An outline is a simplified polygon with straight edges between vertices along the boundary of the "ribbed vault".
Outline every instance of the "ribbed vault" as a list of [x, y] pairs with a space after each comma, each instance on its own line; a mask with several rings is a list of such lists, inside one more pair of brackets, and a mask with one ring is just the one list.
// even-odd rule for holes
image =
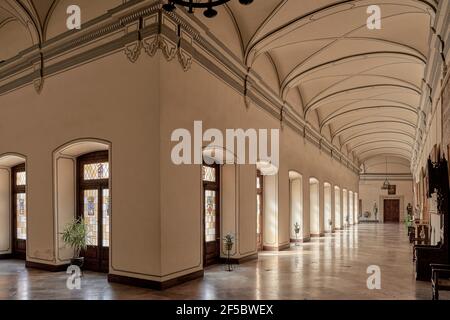
[[[194, 13], [221, 42], [251, 70], [259, 74], [266, 83], [303, 118], [342, 151], [355, 156], [362, 162], [380, 155], [396, 156], [410, 160], [418, 118], [419, 103], [422, 95], [422, 85], [428, 54], [428, 44], [437, 4], [437, 0], [317, 0], [311, 1], [289, 0], [257, 0], [247, 7], [240, 5], [238, 0], [234, 0], [219, 8], [219, 15], [213, 19], [207, 19], [199, 12]], [[41, 43], [49, 37], [48, 25], [53, 12], [66, 13], [57, 8], [66, 4], [67, 0], [0, 0], [0, 61], [9, 59], [27, 48]], [[85, 7], [83, 14], [94, 17], [111, 7], [121, 4], [123, 0], [114, 0], [110, 2], [80, 0]], [[368, 16], [367, 9], [371, 5], [377, 5], [381, 7], [382, 25], [381, 30], [369, 30], [366, 24]], [[60, 30], [54, 26], [50, 33], [53, 37]]]
[[[217, 38], [228, 40], [229, 48], [240, 47], [240, 52], [235, 52], [249, 68], [260, 74], [282, 98], [294, 107], [296, 112], [319, 131], [341, 150], [354, 155], [362, 162], [377, 156], [397, 156], [410, 160], [417, 126], [419, 105], [422, 94], [421, 88], [427, 59], [430, 30], [435, 14], [436, 0], [404, 0], [400, 1], [384, 0], [371, 1], [361, 0], [321, 0], [309, 1], [287, 0], [256, 1], [249, 7], [244, 8], [236, 1], [232, 1], [219, 14], [228, 15], [235, 28], [235, 39], [239, 46], [222, 36]], [[382, 30], [368, 30], [367, 25], [367, 7], [375, 4], [381, 8], [382, 20]], [[220, 23], [206, 22], [213, 33], [221, 28]]]

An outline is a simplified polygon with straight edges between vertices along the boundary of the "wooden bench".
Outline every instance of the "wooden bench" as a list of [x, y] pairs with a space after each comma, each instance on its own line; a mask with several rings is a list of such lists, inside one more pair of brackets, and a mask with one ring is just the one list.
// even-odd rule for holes
[[439, 300], [439, 291], [441, 290], [446, 291], [450, 291], [450, 265], [446, 264], [430, 264], [432, 272], [432, 276], [431, 280], [432, 284], [432, 300]]

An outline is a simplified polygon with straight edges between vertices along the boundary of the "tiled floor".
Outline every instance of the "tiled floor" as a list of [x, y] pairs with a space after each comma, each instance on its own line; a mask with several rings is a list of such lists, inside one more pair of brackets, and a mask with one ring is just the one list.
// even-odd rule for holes
[[[63, 273], [51, 273], [30, 269], [25, 269], [21, 261], [8, 260], [0, 261], [0, 299], [346, 299], [431, 299], [431, 290], [429, 282], [415, 282], [411, 248], [408, 242], [404, 225], [388, 224], [362, 224], [326, 237], [314, 239], [312, 242], [293, 247], [288, 251], [260, 253], [259, 259], [240, 265], [232, 272], [227, 272], [223, 266], [216, 266], [208, 269], [203, 279], [195, 280], [162, 292], [116, 284], [107, 283], [106, 275], [86, 272], [83, 278], [81, 290], [67, 290], [66, 285], [67, 274]], [[381, 290], [368, 290], [366, 283], [368, 276], [366, 270], [369, 265], [378, 265], [381, 269]], [[448, 299], [449, 295], [442, 294], [441, 299]]]

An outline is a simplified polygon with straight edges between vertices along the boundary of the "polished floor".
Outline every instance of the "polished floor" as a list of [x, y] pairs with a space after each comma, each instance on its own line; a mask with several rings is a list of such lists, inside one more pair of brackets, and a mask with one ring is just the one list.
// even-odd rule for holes
[[[217, 266], [207, 269], [204, 277], [161, 292], [122, 285], [108, 283], [105, 275], [85, 271], [80, 290], [69, 290], [66, 286], [67, 275], [63, 272], [59, 273], [51, 273], [25, 268], [22, 261], [12, 260], [0, 260], [0, 299], [334, 299], [344, 300], [363, 299], [431, 299], [431, 288], [429, 282], [415, 282], [411, 247], [407, 239], [405, 226], [396, 224], [362, 224], [321, 238], [317, 238], [309, 243], [301, 244], [283, 252], [265, 252], [260, 254], [258, 260], [251, 261], [238, 266], [231, 272], [227, 272], [223, 266]], [[381, 290], [371, 290], [367, 289], [367, 267], [375, 264], [381, 268]], [[443, 293], [440, 299], [448, 299], [450, 296]]]

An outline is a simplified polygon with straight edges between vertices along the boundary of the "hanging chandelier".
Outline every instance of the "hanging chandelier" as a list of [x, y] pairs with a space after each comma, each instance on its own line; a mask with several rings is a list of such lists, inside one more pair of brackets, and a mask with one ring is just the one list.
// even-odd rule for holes
[[[187, 8], [188, 13], [194, 13], [194, 9], [198, 8], [201, 9], [206, 9], [203, 13], [206, 18], [212, 18], [216, 16], [217, 12], [214, 7], [225, 4], [231, 0], [168, 0], [168, 3], [163, 5], [163, 9], [169, 12], [176, 10], [176, 5], [181, 6]], [[239, 4], [246, 5], [252, 4], [253, 0], [239, 0]]]
[[386, 177], [381, 188], [383, 190], [388, 190], [390, 186], [390, 183], [388, 179], [388, 173], [387, 160], [387, 156], [386, 159]]

